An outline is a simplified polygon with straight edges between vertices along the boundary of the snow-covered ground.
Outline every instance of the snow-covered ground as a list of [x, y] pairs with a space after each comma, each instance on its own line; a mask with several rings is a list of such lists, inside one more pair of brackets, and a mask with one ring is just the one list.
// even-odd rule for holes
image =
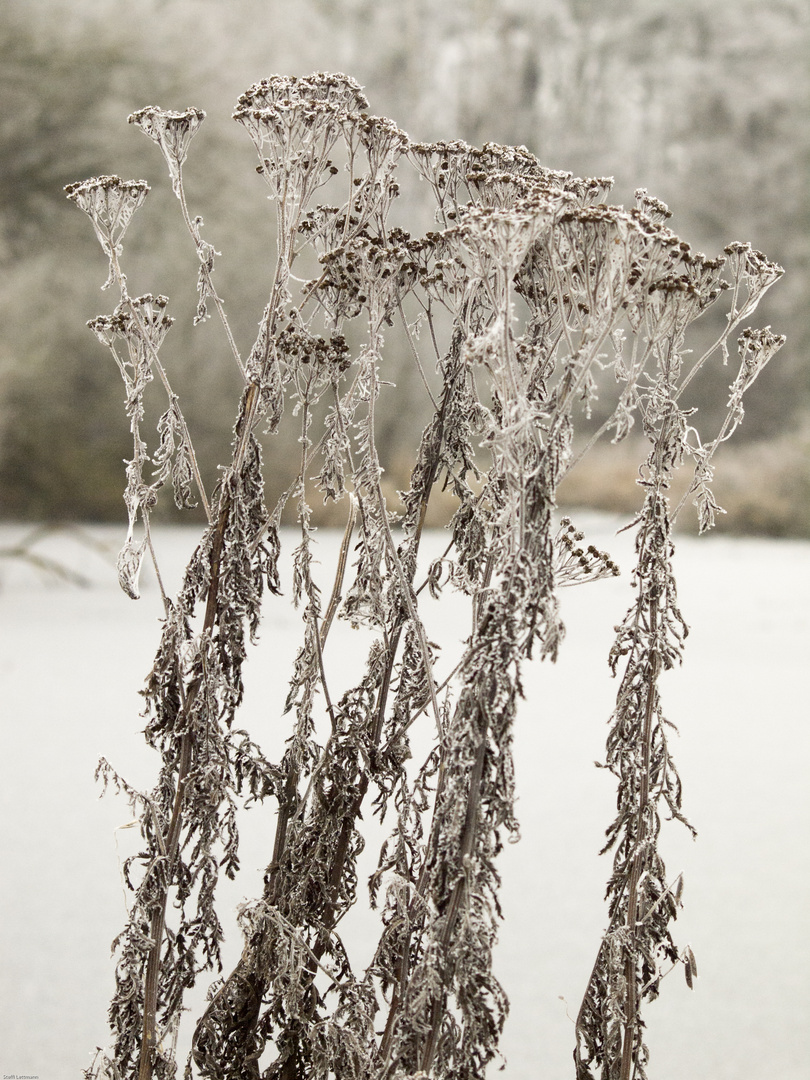
[[[810, 731], [807, 684], [810, 643], [810, 543], [683, 537], [676, 556], [682, 610], [691, 627], [684, 667], [663, 682], [667, 715], [681, 731], [673, 746], [684, 784], [684, 810], [700, 833], [695, 843], [678, 824], [665, 825], [664, 851], [670, 876], [685, 874], [684, 909], [675, 927], [676, 942], [693, 946], [701, 975], [691, 993], [677, 970], [663, 983], [661, 998], [645, 1010], [654, 1079], [806, 1080], [810, 1048]], [[77, 539], [61, 535], [43, 545], [93, 579], [90, 589], [55, 582], [20, 564], [0, 561], [0, 685], [2, 689], [0, 932], [0, 1066], [4, 1075], [26, 1074], [49, 1080], [76, 1077], [106, 1036], [105, 1016], [113, 982], [109, 945], [125, 919], [120, 863], [138, 844], [126, 804], [109, 796], [100, 802], [92, 771], [102, 754], [136, 785], [151, 786], [156, 762], [139, 735], [140, 689], [158, 640], [160, 604], [155, 584], [148, 579], [137, 604], [119, 592], [112, 567]], [[627, 574], [563, 592], [567, 637], [559, 663], [531, 667], [516, 733], [522, 840], [502, 855], [504, 913], [496, 964], [513, 1005], [504, 1040], [505, 1080], [556, 1080], [572, 1076], [573, 1022], [605, 924], [604, 891], [610, 857], [596, 857], [615, 802], [610, 776], [592, 763], [601, 758], [615, 687], [605, 664], [613, 629], [631, 598]], [[248, 662], [244, 724], [272, 754], [287, 731], [280, 713], [288, 664], [297, 644], [298, 617], [285, 599], [268, 601], [261, 642]], [[256, 893], [273, 831], [270, 809], [253, 812], [243, 827], [243, 875], [222, 897], [229, 908]], [[197, 537], [193, 529], [160, 530], [156, 541], [171, 590]], [[618, 522], [604, 516], [580, 515], [589, 541], [609, 549], [623, 568], [629, 565], [631, 537], [614, 535]], [[349, 627], [341, 627], [330, 646], [336, 679], [359, 666], [364, 652]], [[450, 642], [469, 632], [457, 604], [430, 609], [430, 638]], [[335, 557], [337, 537], [319, 533], [325, 564]], [[348, 929], [361, 949], [369, 935], [360, 919]], [[115, 549], [121, 530], [92, 530]], [[20, 531], [2, 528], [0, 548]], [[229, 958], [240, 945], [232, 931]], [[429, 538], [435, 551], [445, 537]]]

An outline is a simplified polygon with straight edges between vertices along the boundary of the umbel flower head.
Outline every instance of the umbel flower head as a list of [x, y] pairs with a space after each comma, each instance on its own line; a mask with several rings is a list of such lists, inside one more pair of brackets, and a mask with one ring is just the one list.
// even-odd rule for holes
[[96, 335], [101, 343], [110, 347], [117, 336], [124, 339], [132, 349], [136, 350], [151, 363], [151, 357], [159, 348], [168, 330], [175, 320], [164, 313], [169, 299], [161, 295], [145, 294], [118, 305], [112, 316], [101, 316], [89, 322], [88, 326]]
[[326, 73], [320, 72], [304, 77], [275, 75], [251, 86], [238, 100], [237, 109], [261, 109], [280, 104], [289, 104], [299, 101], [324, 101], [348, 112], [362, 112], [369, 108], [369, 103], [362, 91], [362, 87], [353, 78], [341, 73]]
[[191, 107], [182, 112], [167, 111], [154, 106], [147, 106], [129, 116], [128, 121], [140, 127], [148, 137], [158, 144], [168, 165], [175, 195], [180, 196], [180, 172], [187, 155], [189, 143], [207, 115], [204, 111]]
[[149, 190], [148, 184], [142, 180], [123, 180], [116, 175], [95, 177], [68, 185], [64, 189], [68, 198], [89, 216], [103, 249], [110, 259], [110, 273], [102, 289], [108, 288], [114, 279], [114, 261], [121, 253], [121, 240], [135, 212], [143, 202]]
[[308, 77], [274, 76], [253, 85], [239, 97], [233, 118], [246, 128], [257, 149], [261, 163], [258, 170], [271, 188], [271, 198], [291, 199], [296, 186], [293, 178], [298, 176], [298, 199], [304, 204], [323, 172], [333, 174], [337, 171], [327, 156], [346, 120], [357, 121], [369, 105], [358, 82], [343, 74], [316, 73]]
[[486, 274], [494, 267], [502, 267], [507, 277], [511, 278], [517, 272], [530, 246], [548, 225], [551, 217], [551, 207], [538, 196], [533, 201], [524, 200], [516, 207], [505, 209], [493, 207], [477, 207], [465, 208], [459, 215], [458, 237], [463, 248], [467, 250], [476, 262], [479, 272]]

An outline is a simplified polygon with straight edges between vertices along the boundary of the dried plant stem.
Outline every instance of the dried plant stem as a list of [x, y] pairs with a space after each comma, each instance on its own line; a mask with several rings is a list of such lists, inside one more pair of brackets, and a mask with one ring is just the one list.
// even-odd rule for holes
[[[247, 372], [231, 329], [222, 299], [214, 289], [210, 294], [215, 304], [218, 315], [225, 331], [231, 352], [243, 377], [247, 382]], [[187, 204], [181, 166], [178, 171], [177, 186], [177, 191], [180, 202], [183, 219], [189, 232], [194, 240], [200, 261], [204, 264], [206, 256], [201, 244], [199, 233], [199, 226], [195, 227], [190, 215]]]
[[[183, 825], [183, 805], [184, 789], [192, 760], [193, 744], [192, 736], [186, 730], [181, 739], [176, 786], [171, 817], [166, 837], [162, 841], [165, 864], [160, 902], [152, 917], [150, 928], [151, 947], [148, 955], [144, 983], [143, 1034], [137, 1080], [152, 1080], [152, 1060], [156, 1036], [156, 1017], [161, 953], [165, 928], [166, 910], [170, 885], [174, 877], [174, 866]], [[211, 560], [211, 577], [202, 634], [210, 637], [216, 618], [216, 600], [219, 581], [222, 547], [229, 510], [227, 503], [222, 507], [212, 547]], [[201, 678], [191, 684], [185, 692], [183, 707], [186, 714], [198, 696], [202, 682]]]
[[[165, 929], [166, 909], [170, 887], [175, 875], [175, 866], [183, 825], [184, 791], [193, 759], [194, 741], [189, 731], [185, 730], [181, 738], [174, 800], [167, 835], [163, 843], [165, 850], [165, 868], [160, 901], [152, 916], [150, 935], [152, 942], [147, 961], [144, 983], [143, 1033], [137, 1080], [151, 1080], [156, 1034], [156, 1017], [162, 948]], [[208, 639], [212, 636], [219, 610], [219, 588], [224, 541], [232, 508], [230, 496], [225, 492], [221, 498], [217, 523], [213, 533], [210, 552], [210, 575], [201, 638]], [[248, 387], [245, 397], [241, 423], [236, 426], [240, 432], [234, 452], [234, 471], [241, 468], [251, 432], [250, 417], [254, 413], [258, 389], [255, 384]], [[191, 683], [184, 693], [183, 711], [187, 717], [199, 695], [203, 680], [202, 675]]]
[[[646, 829], [645, 824], [648, 809], [654, 703], [654, 689], [659, 673], [659, 662], [657, 654], [653, 650], [648, 662], [647, 689], [642, 740], [643, 752], [636, 831], [637, 849], [633, 857], [628, 887], [627, 910], [628, 950], [626, 969], [626, 980], [627, 994], [620, 1080], [631, 1080], [638, 1019], [638, 1002], [636, 996], [637, 981], [638, 947], [636, 940], [639, 901], [638, 892], [639, 881], [645, 866]], [[657, 604], [649, 612], [651, 637], [655, 638], [657, 631]]]
[[[177, 401], [177, 396], [172, 389], [168, 376], [142, 319], [139, 309], [133, 302], [127, 291], [126, 278], [120, 267], [117, 250], [113, 249], [111, 256], [111, 266], [120, 289], [122, 302], [126, 307], [137, 328], [141, 340], [159, 377], [168, 397], [169, 401]], [[192, 440], [182, 413], [180, 418], [182, 431], [189, 450], [195, 482], [208, 522], [212, 521], [212, 515], [194, 450]]]

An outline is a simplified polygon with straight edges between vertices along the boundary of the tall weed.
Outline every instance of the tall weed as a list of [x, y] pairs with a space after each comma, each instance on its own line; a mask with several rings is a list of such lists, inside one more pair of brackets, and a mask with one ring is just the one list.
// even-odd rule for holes
[[[744, 395], [784, 340], [766, 330], [739, 329], [783, 271], [747, 244], [731, 244], [718, 259], [694, 252], [665, 226], [670, 211], [642, 189], [630, 211], [604, 203], [611, 182], [546, 169], [523, 147], [414, 142], [389, 119], [370, 115], [361, 87], [342, 74], [273, 77], [242, 94], [233, 117], [251, 137], [276, 215], [277, 247], [269, 295], [252, 348], [240, 353], [214, 280], [216, 252], [186, 200], [182, 168], [204, 113], [144, 108], [129, 118], [160, 148], [199, 262], [197, 321], [215, 311], [224, 328], [223, 350], [243, 377], [229, 460], [208, 492], [162, 353], [172, 321], [163, 295], [130, 296], [122, 266], [124, 234], [149, 191], [145, 183], [106, 175], [68, 186], [67, 194], [93, 222], [120, 299], [113, 313], [89, 323], [121, 373], [134, 451], [126, 466], [127, 536], [117, 563], [121, 587], [134, 598], [145, 558], [160, 572], [149, 520], [165, 486], [180, 506], [202, 505], [208, 521], [175, 598], [163, 590], [164, 630], [146, 686], [147, 738], [162, 762], [153, 791], [136, 791], [104, 760], [98, 775], [126, 795], [139, 817], [144, 849], [125, 869], [132, 896], [128, 922], [116, 941], [116, 992], [109, 1011], [113, 1041], [86, 1076], [172, 1078], [185, 993], [209, 970], [219, 975], [221, 930], [216, 904], [218, 876], [237, 874], [239, 800], [273, 800], [279, 813], [261, 895], [241, 913], [244, 947], [235, 969], [213, 980], [185, 1071], [215, 1080], [328, 1078], [479, 1078], [495, 1056], [509, 1003], [491, 968], [499, 918], [497, 854], [517, 832], [511, 747], [524, 667], [533, 656], [555, 659], [563, 639], [558, 589], [616, 574], [614, 562], [555, 513], [558, 484], [576, 464], [574, 436], [597, 391], [597, 372], [610, 368], [618, 386], [617, 406], [597, 434], [619, 443], [638, 423], [643, 437], [632, 606], [619, 624], [610, 660], [620, 684], [604, 762], [618, 784], [617, 814], [607, 833], [614, 864], [608, 887], [609, 920], [576, 1023], [576, 1076], [642, 1080], [647, 1062], [641, 1007], [675, 964], [693, 981], [696, 959], [671, 936], [682, 887], [668, 883], [658, 844], [662, 815], [686, 822], [658, 686], [660, 673], [680, 662], [687, 629], [677, 603], [672, 526], [686, 500], [696, 502], [701, 532], [711, 528], [720, 510], [712, 494], [713, 455], [742, 421]], [[243, 693], [242, 669], [268, 599], [279, 592], [280, 517], [288, 505], [297, 518], [293, 595], [303, 624], [286, 703], [292, 726], [281, 761], [271, 762], [236, 720]], [[385, 495], [377, 427], [392, 325], [402, 325], [432, 408], [397, 516]], [[341, 940], [340, 921], [356, 902], [364, 814], [378, 816], [390, 829], [370, 885], [370, 901], [381, 908], [382, 932], [369, 966], [359, 971]], [[443, 679], [419, 606], [424, 594], [455, 590], [469, 599], [469, 628], [459, 664]], [[336, 616], [372, 631], [365, 672], [356, 685], [340, 687], [327, 678], [324, 657]], [[732, 364], [726, 417], [717, 433], [699, 432], [687, 390], [697, 371], [712, 363]], [[335, 580], [318, 580], [312, 508], [317, 500], [344, 506], [345, 531]], [[281, 424], [298, 425], [297, 479], [273, 507], [264, 500], [265, 467]], [[415, 175], [432, 203], [433, 227], [416, 237], [394, 221], [400, 183]], [[445, 555], [425, 565], [420, 550], [429, 503], [437, 491], [455, 501]], [[715, 303], [725, 302], [725, 328], [703, 356], [685, 347], [690, 325]], [[151, 383], [166, 397], [152, 448], [142, 428]], [[671, 479], [688, 460], [693, 475], [679, 504], [670, 503]], [[415, 725], [433, 732], [426, 758], [415, 760]]]

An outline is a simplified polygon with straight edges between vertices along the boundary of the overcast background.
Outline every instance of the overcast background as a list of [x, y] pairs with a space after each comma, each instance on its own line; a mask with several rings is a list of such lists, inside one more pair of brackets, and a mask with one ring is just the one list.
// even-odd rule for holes
[[[88, 220], [63, 198], [62, 185], [102, 173], [147, 179], [153, 190], [127, 236], [125, 266], [132, 292], [165, 293], [178, 320], [162, 353], [184, 406], [203, 470], [209, 476], [227, 452], [237, 387], [219, 327], [212, 322], [192, 331], [197, 264], [158, 152], [125, 118], [148, 103], [178, 110], [194, 104], [209, 113], [184, 169], [191, 202], [218, 251], [217, 281], [243, 351], [251, 346], [272, 273], [273, 218], [246, 133], [230, 119], [237, 98], [250, 84], [271, 74], [343, 69], [365, 86], [373, 112], [390, 116], [413, 137], [525, 144], [547, 166], [616, 179], [611, 200], [631, 206], [637, 186], [666, 201], [674, 212], [670, 225], [695, 248], [713, 256], [732, 240], [749, 241], [788, 271], [761, 304], [754, 321], [788, 335], [788, 343], [748, 396], [745, 424], [721, 459], [718, 495], [730, 513], [720, 527], [782, 535], [810, 535], [810, 278], [808, 274], [810, 111], [807, 0], [429, 0], [90, 0], [3, 0], [0, 20], [0, 517], [119, 520], [124, 458], [130, 450], [118, 373], [84, 322], [110, 310], [116, 300], [99, 289], [107, 270]], [[399, 393], [382, 418], [383, 458], [393, 462], [410, 456], [425, 410], [406, 347], [398, 357], [395, 340], [387, 360]], [[611, 469], [604, 454], [592, 457], [595, 474], [570, 497], [611, 509], [636, 497], [634, 452], [624, 461], [618, 453]], [[701, 415], [708, 423], [725, 405], [731, 374], [721, 367], [697, 386]]]

